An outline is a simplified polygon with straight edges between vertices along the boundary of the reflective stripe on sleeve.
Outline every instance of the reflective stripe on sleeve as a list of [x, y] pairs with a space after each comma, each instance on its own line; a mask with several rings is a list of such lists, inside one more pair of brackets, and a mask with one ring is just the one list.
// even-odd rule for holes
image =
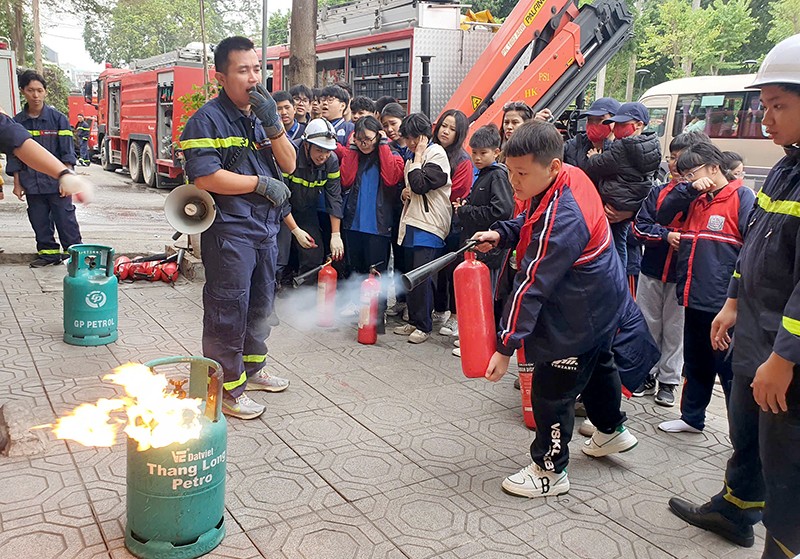
[[184, 140], [179, 142], [180, 148], [185, 150], [189, 149], [210, 148], [215, 149], [219, 148], [240, 147], [248, 146], [248, 138], [232, 136], [225, 138], [197, 138]]
[[789, 317], [783, 316], [782, 321], [782, 325], [785, 330], [792, 334], [796, 336], [800, 336], [800, 320], [793, 319]]

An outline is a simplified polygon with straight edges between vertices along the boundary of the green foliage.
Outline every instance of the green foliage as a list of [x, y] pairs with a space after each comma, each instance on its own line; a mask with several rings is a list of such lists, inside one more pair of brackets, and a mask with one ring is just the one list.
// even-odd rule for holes
[[289, 39], [289, 25], [291, 14], [291, 10], [279, 10], [270, 14], [268, 25], [268, 41], [270, 46], [284, 44], [288, 43]]
[[772, 43], [776, 43], [792, 35], [800, 33], [800, 0], [776, 0], [770, 6], [769, 11], [772, 19], [767, 36]]
[[184, 108], [178, 127], [179, 133], [182, 133], [185, 126], [191, 116], [202, 106], [209, 100], [217, 95], [219, 90], [219, 84], [215, 79], [206, 84], [192, 86], [192, 92], [178, 98], [178, 102], [182, 104]]
[[[46, 63], [43, 67], [43, 76], [47, 84], [47, 92], [46, 103], [53, 106], [59, 111], [67, 115], [69, 114], [68, 98], [71, 87], [71, 85], [65, 73], [58, 66]], [[34, 68], [18, 68], [18, 73], [20, 74], [25, 71]], [[24, 99], [22, 101], [24, 105]]]
[[496, 19], [502, 19], [506, 18], [517, 4], [516, 0], [478, 0], [472, 3], [472, 8], [473, 12], [476, 12], [488, 9]]
[[[114, 7], [87, 14], [87, 22], [84, 29], [84, 38], [87, 50], [96, 62], [107, 61], [116, 66], [127, 64], [136, 59], [148, 57], [172, 51], [191, 42], [201, 40], [199, 4], [196, 0], [119, 0]], [[253, 21], [252, 14], [244, 19], [235, 7], [246, 3], [230, 0], [211, 0], [206, 2], [205, 21], [208, 42], [214, 43], [229, 35], [246, 33], [245, 23]], [[251, 1], [245, 13], [253, 12]]]

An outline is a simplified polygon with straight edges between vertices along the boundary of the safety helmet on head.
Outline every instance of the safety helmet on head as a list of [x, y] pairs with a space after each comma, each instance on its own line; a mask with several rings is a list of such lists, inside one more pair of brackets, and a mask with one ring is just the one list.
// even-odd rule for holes
[[309, 122], [303, 135], [303, 140], [316, 146], [331, 151], [335, 150], [337, 144], [336, 137], [336, 132], [333, 126], [325, 119], [319, 118]]
[[759, 88], [766, 85], [795, 84], [800, 85], [800, 34], [796, 34], [782, 41], [772, 48], [760, 66], [755, 81], [747, 89]]

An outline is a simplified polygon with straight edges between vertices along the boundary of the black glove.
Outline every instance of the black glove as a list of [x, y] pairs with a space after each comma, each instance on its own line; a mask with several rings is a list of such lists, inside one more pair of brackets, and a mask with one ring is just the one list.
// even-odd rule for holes
[[252, 110], [262, 123], [266, 133], [269, 138], [274, 138], [284, 131], [284, 129], [277, 111], [277, 104], [267, 90], [259, 83], [255, 88], [251, 89], [249, 93], [249, 97]]
[[255, 192], [269, 200], [275, 207], [280, 207], [289, 199], [291, 192], [283, 181], [266, 176], [258, 176], [258, 181]]

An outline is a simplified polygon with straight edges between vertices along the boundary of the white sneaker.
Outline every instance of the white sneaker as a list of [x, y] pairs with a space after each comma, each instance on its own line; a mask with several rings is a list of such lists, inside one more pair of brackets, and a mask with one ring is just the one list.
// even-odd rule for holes
[[460, 358], [461, 356], [461, 348], [459, 347], [457, 347], [453, 349], [451, 353], [455, 356]]
[[560, 495], [569, 492], [570, 486], [566, 470], [560, 473], [548, 472], [539, 467], [535, 462], [514, 474], [505, 478], [502, 483], [503, 490], [510, 494], [532, 498]]
[[439, 331], [439, 335], [454, 336], [458, 336], [458, 327], [457, 318], [455, 315], [451, 314], [449, 318], [443, 324]]
[[453, 343], [454, 347], [460, 348], [460, 339], [455, 339]]
[[248, 379], [245, 389], [248, 390], [256, 390], [272, 392], [281, 392], [287, 389], [290, 383], [290, 381], [286, 379], [268, 374], [262, 370], [258, 372]]
[[592, 437], [597, 429], [592, 422], [586, 417], [581, 424], [578, 430], [581, 435], [588, 437]]
[[657, 427], [661, 430], [670, 433], [686, 432], [689, 433], [702, 433], [702, 431], [688, 424], [681, 419], [677, 419], [660, 423]]
[[258, 404], [251, 399], [243, 392], [239, 397], [234, 398], [225, 393], [223, 393], [222, 410], [223, 414], [243, 419], [254, 419], [260, 416], [265, 410], [265, 406]]
[[434, 311], [432, 313], [432, 321], [434, 325], [438, 324], [442, 324], [446, 322], [449, 318], [452, 312], [448, 311], [444, 311], [440, 312]]
[[607, 434], [603, 433], [598, 430], [585, 442], [582, 449], [585, 454], [595, 457], [601, 457], [616, 453], [626, 452], [632, 449], [638, 444], [638, 440], [624, 426], [620, 426], [611, 434]]
[[409, 336], [408, 342], [416, 344], [422, 343], [426, 341], [430, 338], [431, 333], [426, 333], [418, 329], [414, 329], [414, 330]]
[[416, 327], [410, 324], [404, 324], [404, 325], [396, 327], [393, 329], [394, 334], [400, 335], [409, 336], [417, 330]]

